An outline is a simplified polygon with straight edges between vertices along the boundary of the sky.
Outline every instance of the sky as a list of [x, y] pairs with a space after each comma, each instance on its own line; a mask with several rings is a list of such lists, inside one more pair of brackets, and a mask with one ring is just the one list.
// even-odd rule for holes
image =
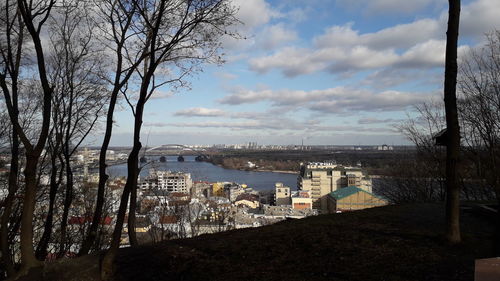
[[[188, 77], [189, 87], [173, 90], [164, 86], [146, 105], [141, 138], [143, 146], [154, 146], [164, 144], [239, 144], [253, 142], [260, 144], [299, 144], [303, 141], [305, 145], [375, 145], [382, 144], [397, 145], [410, 143], [396, 130], [396, 125], [414, 114], [412, 106], [434, 99], [442, 99], [448, 1], [441, 0], [235, 0], [233, 4], [239, 7], [237, 16], [243, 24], [237, 27], [239, 34], [247, 39], [222, 38], [225, 63], [221, 65], [203, 65], [203, 71]], [[500, 27], [500, 0], [463, 0], [460, 25], [459, 56], [471, 48], [484, 43], [484, 34]], [[132, 144], [133, 116], [126, 106], [121, 106], [115, 115], [115, 126], [111, 143], [115, 146], [127, 146]], [[100, 146], [100, 138], [95, 135], [89, 142]]]

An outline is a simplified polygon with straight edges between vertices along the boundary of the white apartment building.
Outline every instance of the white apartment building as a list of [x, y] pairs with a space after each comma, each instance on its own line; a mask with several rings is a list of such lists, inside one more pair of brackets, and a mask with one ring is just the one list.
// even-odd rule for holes
[[193, 183], [190, 173], [175, 172], [169, 171], [160, 171], [150, 170], [149, 176], [144, 179], [141, 184], [141, 188], [146, 189], [155, 189], [164, 190], [168, 192], [177, 192], [190, 193]]
[[325, 213], [327, 212], [327, 195], [332, 192], [347, 186], [356, 186], [368, 192], [372, 192], [372, 181], [360, 167], [347, 167], [331, 162], [312, 162], [314, 163], [301, 164], [300, 174], [298, 178], [298, 189], [310, 191], [314, 209], [320, 210]]

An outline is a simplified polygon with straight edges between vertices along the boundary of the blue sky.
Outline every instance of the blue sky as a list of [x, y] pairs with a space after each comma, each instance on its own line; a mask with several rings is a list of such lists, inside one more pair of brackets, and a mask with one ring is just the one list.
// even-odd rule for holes
[[[395, 129], [395, 125], [411, 113], [412, 106], [428, 100], [441, 98], [444, 68], [445, 37], [448, 2], [444, 0], [275, 0], [235, 0], [234, 4], [240, 7], [238, 17], [245, 24], [237, 28], [246, 40], [223, 38], [225, 65], [204, 65], [203, 71], [188, 78], [190, 89], [180, 89], [173, 93], [167, 86], [147, 103], [142, 136], [144, 145], [150, 146], [169, 143], [198, 144], [233, 144], [253, 141], [262, 144], [299, 144], [303, 139], [305, 144], [407, 144], [406, 140]], [[462, 1], [459, 55], [482, 42], [484, 33], [500, 27], [500, 0]], [[117, 113], [112, 145], [130, 145], [132, 140], [133, 118], [127, 107], [123, 106]], [[93, 143], [99, 145], [99, 139], [94, 137]]]

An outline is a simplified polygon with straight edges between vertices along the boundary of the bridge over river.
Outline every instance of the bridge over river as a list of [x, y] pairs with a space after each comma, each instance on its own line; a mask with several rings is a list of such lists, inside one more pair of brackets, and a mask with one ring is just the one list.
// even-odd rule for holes
[[203, 161], [209, 159], [209, 156], [205, 152], [205, 150], [197, 149], [181, 144], [164, 144], [150, 148], [145, 148], [144, 156], [141, 157], [141, 162], [148, 162], [148, 157], [155, 156], [163, 156], [163, 160], [165, 155], [178, 155], [179, 161], [183, 160], [186, 155], [196, 155], [196, 161]]

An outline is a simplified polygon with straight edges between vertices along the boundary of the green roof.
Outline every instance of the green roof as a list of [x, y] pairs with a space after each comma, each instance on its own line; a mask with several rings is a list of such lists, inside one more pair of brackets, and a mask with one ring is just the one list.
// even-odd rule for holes
[[337, 190], [330, 193], [329, 195], [338, 200], [342, 199], [357, 193], [361, 191], [362, 192], [367, 192], [363, 190], [362, 189], [355, 186], [349, 186], [347, 187], [341, 188]]
[[379, 196], [364, 190], [358, 187], [354, 186], [350, 186], [342, 188], [341, 188], [337, 190], [330, 193], [328, 194], [332, 197], [337, 200], [339, 200], [350, 196], [359, 192], [364, 192], [382, 200], [386, 200], [387, 202], [387, 199], [382, 196]]

